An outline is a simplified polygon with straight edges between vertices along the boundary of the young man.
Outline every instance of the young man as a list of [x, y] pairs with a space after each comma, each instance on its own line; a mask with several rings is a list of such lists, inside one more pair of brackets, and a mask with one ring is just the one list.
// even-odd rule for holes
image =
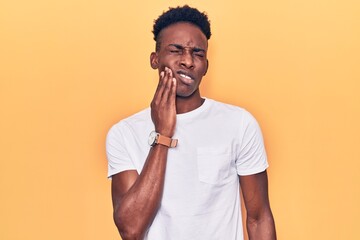
[[112, 194], [115, 223], [123, 240], [132, 239], [165, 240], [182, 239], [210, 240], [215, 239], [232, 240], [243, 239], [240, 198], [240, 188], [243, 193], [247, 216], [247, 228], [250, 239], [276, 239], [274, 222], [268, 201], [268, 187], [266, 170], [268, 166], [261, 133], [256, 120], [244, 109], [201, 97], [199, 89], [200, 83], [208, 68], [207, 52], [209, 39], [211, 35], [210, 26], [207, 16], [196, 9], [186, 6], [169, 9], [155, 21], [153, 32], [157, 50], [150, 55], [151, 68], [159, 70], [159, 83], [150, 107], [115, 124], [108, 133], [107, 142], [107, 153], [109, 164], [108, 176], [112, 178]]

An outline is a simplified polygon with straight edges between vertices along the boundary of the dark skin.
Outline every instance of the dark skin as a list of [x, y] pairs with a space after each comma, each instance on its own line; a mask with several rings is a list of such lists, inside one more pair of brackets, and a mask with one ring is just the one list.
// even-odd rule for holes
[[[159, 83], [151, 103], [151, 115], [156, 131], [165, 136], [173, 137], [176, 125], [176, 114], [186, 113], [200, 107], [204, 101], [200, 94], [199, 88], [202, 78], [206, 73], [208, 68], [207, 52], [208, 44], [206, 37], [197, 26], [187, 23], [176, 23], [162, 30], [159, 37], [161, 47], [155, 52], [151, 53], [150, 59], [151, 67], [159, 70]], [[163, 191], [167, 157], [169, 149], [162, 145], [156, 145], [150, 149], [141, 174], [133, 170], [125, 171], [112, 176], [112, 196], [114, 211], [114, 221], [123, 240], [138, 239], [143, 239], [156, 214], [160, 204]], [[267, 176], [266, 171], [253, 175], [239, 177], [247, 214], [247, 229], [250, 240], [272, 240], [276, 239], [274, 222], [270, 208], [268, 196], [268, 189]]]

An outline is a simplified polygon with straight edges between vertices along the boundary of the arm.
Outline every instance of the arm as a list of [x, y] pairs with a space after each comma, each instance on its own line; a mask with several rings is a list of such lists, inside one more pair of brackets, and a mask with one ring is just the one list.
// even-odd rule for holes
[[268, 195], [268, 187], [267, 172], [265, 171], [260, 173], [252, 175], [246, 176], [240, 176], [240, 184], [244, 200], [245, 206], [247, 213], [246, 223], [249, 239], [250, 240], [276, 240], [276, 234], [274, 221], [272, 213], [270, 207]]
[[[140, 176], [136, 171], [132, 170], [121, 172], [112, 177], [112, 196], [114, 212], [114, 221], [123, 240], [134, 239], [142, 239], [155, 216], [157, 212], [162, 196], [168, 149], [165, 145], [156, 145], [150, 149]], [[165, 136], [172, 137], [175, 131], [176, 113], [175, 100], [176, 90], [176, 86], [170, 70], [166, 70], [160, 74], [160, 79], [159, 84], [151, 104], [151, 115], [156, 131]]]

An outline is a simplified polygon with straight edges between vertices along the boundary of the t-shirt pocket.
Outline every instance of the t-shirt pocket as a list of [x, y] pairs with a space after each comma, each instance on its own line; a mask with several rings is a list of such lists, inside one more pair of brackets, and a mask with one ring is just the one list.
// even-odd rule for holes
[[222, 147], [212, 147], [214, 148], [206, 147], [197, 148], [197, 159], [199, 179], [202, 182], [212, 184], [223, 184], [232, 180], [229, 178], [231, 158], [230, 148]]

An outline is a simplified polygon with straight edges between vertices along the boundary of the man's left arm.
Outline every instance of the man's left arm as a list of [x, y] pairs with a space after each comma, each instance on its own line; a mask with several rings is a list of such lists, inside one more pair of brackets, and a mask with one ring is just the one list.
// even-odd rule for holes
[[267, 171], [252, 175], [244, 176], [239, 176], [240, 186], [243, 196], [247, 215], [246, 222], [247, 231], [248, 231], [249, 240], [276, 240], [276, 235], [274, 219], [271, 210], [269, 202], [268, 191], [268, 184]]

